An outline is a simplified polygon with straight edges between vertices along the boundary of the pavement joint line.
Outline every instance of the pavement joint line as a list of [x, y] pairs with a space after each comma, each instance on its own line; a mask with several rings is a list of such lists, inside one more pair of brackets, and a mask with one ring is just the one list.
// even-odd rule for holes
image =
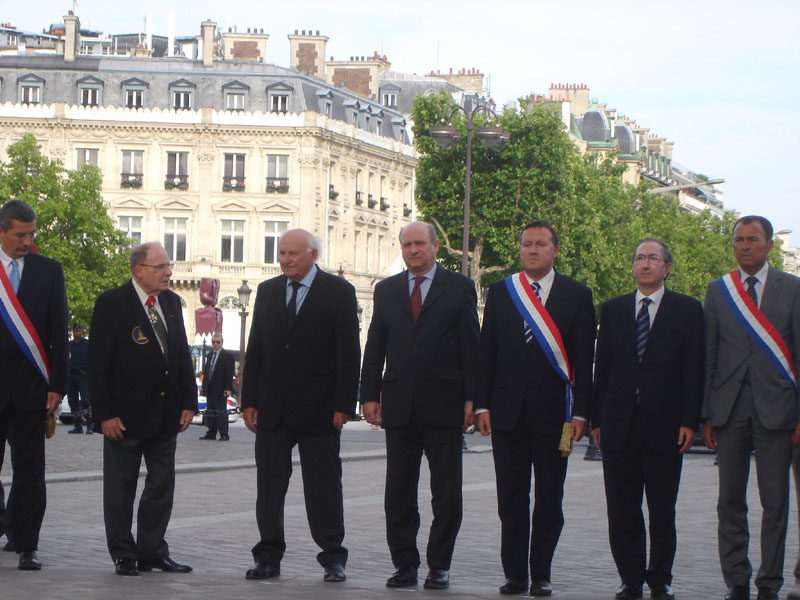
[[[211, 472], [236, 469], [247, 469], [256, 467], [255, 458], [238, 461], [216, 461], [176, 464], [175, 469], [176, 474]], [[46, 474], [45, 479], [47, 484], [100, 480], [104, 479], [102, 470], [98, 471], [68, 471], [57, 473]], [[344, 452], [340, 454], [341, 462], [349, 462], [385, 459], [386, 455], [385, 449], [353, 452]], [[491, 452], [491, 445], [479, 445], [463, 451], [467, 454], [477, 454]], [[300, 466], [300, 461], [298, 456], [293, 456], [292, 466]], [[146, 476], [147, 472], [146, 468], [143, 464], [140, 470], [140, 478]]]

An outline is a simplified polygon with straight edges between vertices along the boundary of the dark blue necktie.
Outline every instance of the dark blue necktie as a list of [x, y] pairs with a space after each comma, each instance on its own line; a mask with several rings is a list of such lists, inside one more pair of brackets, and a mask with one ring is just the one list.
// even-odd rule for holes
[[296, 281], [291, 281], [290, 284], [292, 287], [292, 295], [289, 302], [287, 306], [287, 310], [288, 326], [290, 329], [294, 324], [296, 319], [297, 309], [296, 311], [297, 303], [297, 298], [298, 290], [302, 284]]
[[758, 306], [757, 292], [755, 286], [758, 281], [757, 277], [751, 276], [746, 278], [745, 282], [748, 286], [747, 290], [746, 290], [749, 296], [752, 300], [755, 305]]
[[641, 307], [637, 315], [636, 322], [636, 349], [638, 361], [642, 361], [647, 345], [650, 326], [650, 318], [648, 306], [652, 301], [650, 298], [643, 298], [641, 301]]

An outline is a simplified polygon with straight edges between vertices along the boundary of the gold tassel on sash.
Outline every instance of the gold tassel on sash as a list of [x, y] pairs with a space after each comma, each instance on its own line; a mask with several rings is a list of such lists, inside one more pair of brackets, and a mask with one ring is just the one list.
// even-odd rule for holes
[[568, 457], [571, 453], [573, 445], [573, 441], [571, 437], [571, 425], [569, 422], [565, 422], [562, 429], [562, 433], [559, 445], [559, 449], [562, 457]]
[[46, 416], [46, 439], [50, 439], [54, 436], [56, 429], [56, 418], [54, 413], [51, 413]]

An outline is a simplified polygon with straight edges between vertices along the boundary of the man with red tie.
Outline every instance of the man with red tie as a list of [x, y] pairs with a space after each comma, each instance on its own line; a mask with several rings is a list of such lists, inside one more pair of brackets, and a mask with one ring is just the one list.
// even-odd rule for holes
[[455, 542], [462, 518], [462, 430], [473, 422], [472, 395], [474, 391], [479, 330], [476, 308], [476, 294], [473, 282], [436, 264], [436, 256], [439, 245], [433, 227], [428, 223], [414, 222], [401, 229], [400, 241], [407, 270], [376, 284], [374, 296], [374, 308], [363, 360], [360, 396], [366, 420], [372, 424], [381, 424], [386, 431], [387, 464], [385, 506], [388, 545], [396, 571], [387, 581], [387, 587], [401, 588], [416, 585], [420, 558], [416, 542], [420, 521], [417, 505], [417, 487], [423, 451], [429, 461], [433, 516], [426, 555], [429, 571], [423, 586], [427, 589], [449, 588], [449, 570]]
[[[104, 440], [104, 480], [103, 501], [107, 544], [118, 575], [135, 577], [140, 571], [189, 572], [192, 568], [172, 560], [164, 537], [172, 510], [175, 479], [176, 435], [188, 427], [197, 409], [197, 391], [178, 294], [168, 290], [172, 269], [165, 249], [159, 243], [145, 243], [134, 248], [130, 257], [131, 278], [126, 284], [103, 293], [96, 301], [91, 324], [92, 341], [88, 358], [90, 395], [93, 405], [93, 418], [100, 421]], [[131, 533], [133, 509], [142, 456], [147, 467], [147, 476], [139, 503], [136, 540]]]

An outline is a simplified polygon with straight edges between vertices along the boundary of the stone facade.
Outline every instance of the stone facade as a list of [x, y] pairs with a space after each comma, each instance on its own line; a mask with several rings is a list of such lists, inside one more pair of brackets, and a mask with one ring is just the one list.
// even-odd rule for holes
[[285, 230], [302, 226], [322, 240], [321, 268], [345, 276], [357, 289], [364, 335], [370, 318], [373, 285], [399, 264], [399, 229], [412, 220], [415, 156], [402, 114], [316, 78], [261, 62], [267, 36], [259, 32], [253, 40], [240, 33], [225, 40], [224, 50], [248, 49], [246, 59], [222, 60], [207, 38], [196, 59], [74, 56], [68, 65], [64, 56], [0, 55], [0, 158], [6, 161], [5, 149], [28, 132], [34, 134], [44, 153], [72, 169], [87, 161], [97, 165], [103, 176], [102, 194], [113, 219], [129, 236], [142, 241], [161, 241], [175, 264], [172, 287], [183, 298], [190, 341], [194, 339], [194, 310], [200, 307], [198, 288], [202, 276], [221, 279], [220, 299], [229, 347], [238, 347], [239, 327], [237, 289], [245, 279], [253, 291], [261, 281], [280, 273], [276, 243]]

